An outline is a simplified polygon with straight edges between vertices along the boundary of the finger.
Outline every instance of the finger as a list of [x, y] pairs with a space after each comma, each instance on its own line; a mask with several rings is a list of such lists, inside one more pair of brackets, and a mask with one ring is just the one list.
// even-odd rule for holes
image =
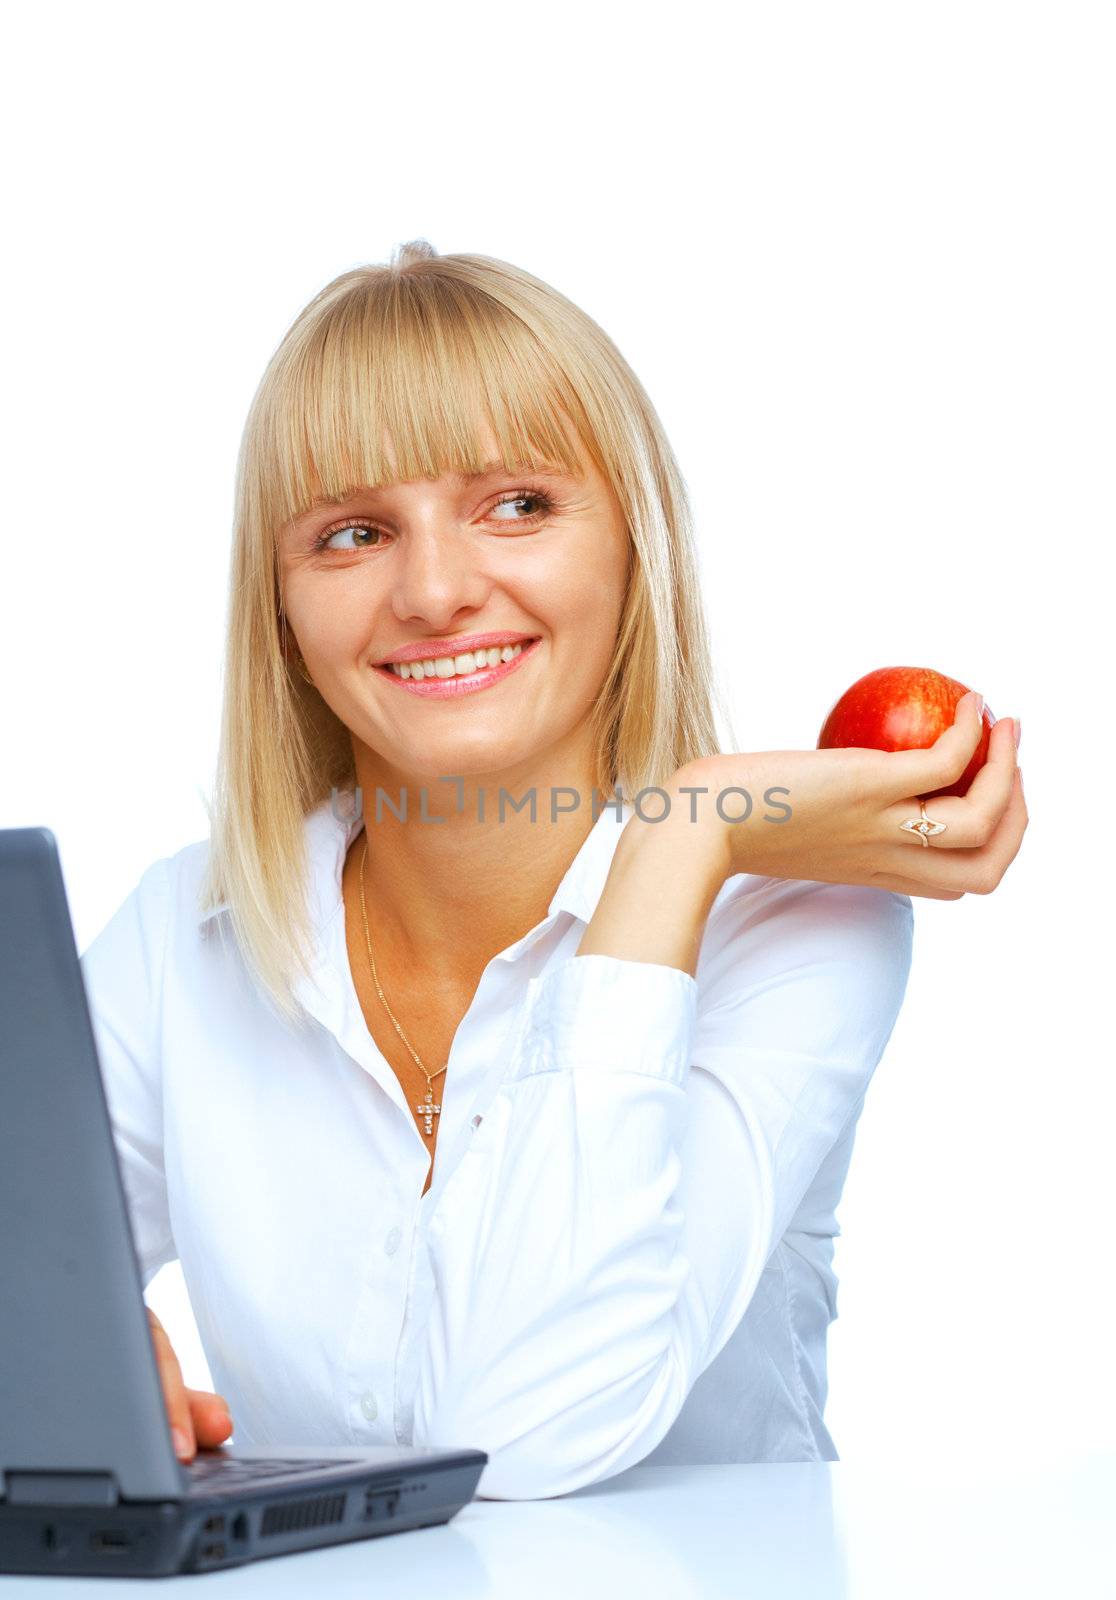
[[[923, 886], [918, 892], [925, 894], [930, 890], [943, 890], [949, 893], [992, 893], [1017, 851], [1028, 820], [1019, 773], [1016, 768], [1009, 804], [991, 839], [980, 848], [944, 850], [897, 844], [880, 867], [880, 876], [895, 874]], [[934, 815], [940, 803], [934, 802]]]
[[1028, 821], [1020, 771], [1015, 767], [1012, 776], [1012, 791], [1008, 806], [989, 840], [983, 848], [968, 853], [965, 859], [971, 878], [969, 892], [984, 894], [991, 893], [999, 884], [1019, 849]]
[[179, 1363], [169, 1339], [158, 1318], [147, 1308], [153, 1343], [176, 1453], [183, 1460], [192, 1459], [196, 1448], [196, 1438], [188, 1399]]
[[1013, 788], [1010, 802], [1000, 822], [985, 848], [974, 855], [974, 864], [984, 871], [990, 890], [998, 885], [1019, 851], [1029, 820], [1024, 793], [1021, 770], [1017, 767], [1013, 774]]
[[895, 783], [893, 798], [897, 801], [911, 795], [924, 795], [948, 786], [960, 779], [978, 747], [984, 729], [983, 710], [978, 714], [977, 708], [980, 698], [973, 690], [958, 700], [953, 721], [929, 747], [888, 752], [887, 776]]
[[978, 769], [962, 802], [975, 807], [985, 820], [989, 837], [1001, 818], [1011, 798], [1017, 762], [1017, 748], [1015, 738], [1015, 719], [1006, 717], [1001, 719], [992, 727], [986, 762]]
[[198, 1445], [204, 1447], [214, 1447], [225, 1441], [232, 1432], [233, 1426], [227, 1402], [220, 1396], [209, 1391], [187, 1388], [186, 1392]]
[[[1011, 800], [1017, 763], [1013, 718], [1002, 718], [992, 728], [986, 762], [978, 771], [964, 796], [933, 796], [925, 802], [928, 819], [945, 823], [946, 833], [926, 836], [930, 848], [939, 850], [978, 849], [988, 845]], [[915, 798], [905, 797], [883, 814], [885, 832], [898, 827], [909, 817], [919, 821], [918, 791], [910, 791]]]

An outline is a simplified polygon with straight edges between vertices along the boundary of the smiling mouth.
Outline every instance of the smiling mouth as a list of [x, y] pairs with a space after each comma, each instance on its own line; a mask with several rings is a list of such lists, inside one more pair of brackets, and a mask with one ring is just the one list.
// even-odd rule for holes
[[402, 679], [420, 681], [435, 679], [446, 681], [468, 678], [493, 669], [518, 658], [524, 650], [538, 642], [535, 636], [510, 645], [490, 647], [462, 653], [456, 656], [433, 657], [411, 662], [377, 664], [377, 669]]

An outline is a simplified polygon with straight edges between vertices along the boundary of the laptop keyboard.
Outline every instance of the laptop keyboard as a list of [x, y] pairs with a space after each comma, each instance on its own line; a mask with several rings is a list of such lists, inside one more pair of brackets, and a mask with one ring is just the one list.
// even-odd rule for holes
[[282, 1475], [301, 1475], [334, 1467], [360, 1464], [359, 1460], [330, 1458], [325, 1460], [317, 1460], [287, 1457], [249, 1459], [240, 1459], [215, 1453], [197, 1455], [191, 1462], [182, 1464], [194, 1486], [221, 1487], [227, 1484], [256, 1481]]

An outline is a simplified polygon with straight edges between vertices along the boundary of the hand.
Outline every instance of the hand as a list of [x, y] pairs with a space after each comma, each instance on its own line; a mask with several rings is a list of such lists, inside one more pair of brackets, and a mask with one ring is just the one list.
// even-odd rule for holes
[[199, 1443], [204, 1447], [220, 1446], [233, 1430], [228, 1405], [220, 1396], [211, 1392], [187, 1388], [183, 1382], [180, 1366], [167, 1334], [155, 1313], [146, 1307], [169, 1419], [172, 1429], [182, 1434], [185, 1448], [180, 1448], [176, 1438], [176, 1453], [184, 1460], [192, 1459]]
[[[974, 695], [959, 701], [952, 726], [926, 749], [886, 752], [863, 747], [719, 755], [700, 759], [676, 773], [674, 783], [708, 784], [709, 793], [692, 797], [697, 818], [717, 817], [716, 794], [736, 786], [748, 790], [753, 806], [744, 821], [717, 823], [727, 832], [731, 872], [871, 886], [919, 897], [956, 900], [966, 893], [991, 894], [1018, 852], [1028, 818], [1016, 756], [1013, 718], [1000, 718], [991, 731], [988, 757], [964, 797], [946, 796], [926, 801], [927, 816], [947, 824], [947, 831], [922, 843], [918, 836], [901, 833], [899, 823], [919, 816], [918, 797], [960, 779], [982, 736]], [[748, 804], [742, 794], [725, 794], [721, 805], [728, 817], [744, 816]], [[764, 800], [766, 790], [786, 789]]]

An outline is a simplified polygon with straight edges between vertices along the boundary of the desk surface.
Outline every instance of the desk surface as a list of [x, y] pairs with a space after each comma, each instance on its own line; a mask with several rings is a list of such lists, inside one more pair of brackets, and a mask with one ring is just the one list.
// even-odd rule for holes
[[543, 1501], [472, 1501], [447, 1525], [255, 1562], [241, 1568], [174, 1579], [0, 1577], [0, 1600], [64, 1593], [106, 1600], [159, 1592], [177, 1580], [232, 1596], [398, 1597], [402, 1600], [523, 1600], [614, 1600], [626, 1594], [652, 1600], [916, 1600], [920, 1597], [1103, 1600], [1116, 1598], [1116, 1451], [1060, 1463], [986, 1460], [943, 1466], [916, 1462], [640, 1467], [562, 1498]]

